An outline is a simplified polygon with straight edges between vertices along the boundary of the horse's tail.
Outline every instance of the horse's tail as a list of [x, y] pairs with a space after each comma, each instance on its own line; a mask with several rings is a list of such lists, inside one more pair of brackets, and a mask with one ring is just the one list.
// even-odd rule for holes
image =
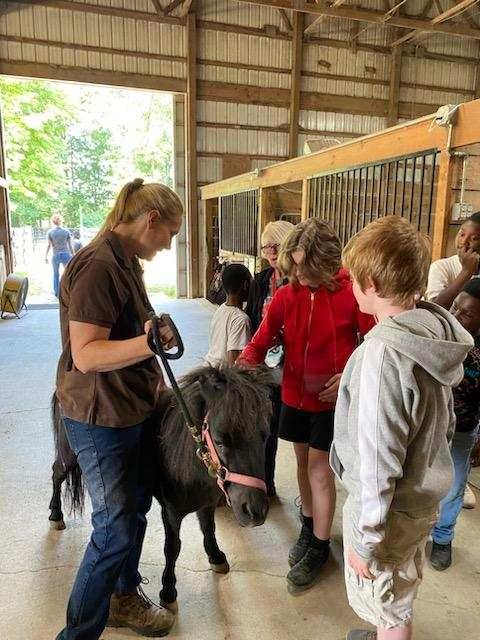
[[51, 401], [51, 414], [54, 436], [56, 458], [61, 464], [65, 473], [65, 494], [69, 507], [71, 513], [80, 515], [83, 510], [85, 493], [85, 489], [81, 470], [79, 466], [74, 453], [69, 444], [60, 410], [60, 406], [55, 392]]

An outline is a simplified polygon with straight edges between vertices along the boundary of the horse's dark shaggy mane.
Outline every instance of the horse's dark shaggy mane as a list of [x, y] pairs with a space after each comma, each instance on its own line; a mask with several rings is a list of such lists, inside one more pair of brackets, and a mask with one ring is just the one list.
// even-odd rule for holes
[[[271, 414], [270, 388], [272, 383], [270, 372], [265, 367], [250, 369], [235, 367], [218, 369], [203, 365], [186, 375], [178, 382], [196, 425], [201, 428], [207, 410], [222, 427], [222, 432], [227, 433], [234, 439], [241, 436], [242, 440], [251, 438], [260, 427], [267, 429]], [[204, 473], [201, 462], [196, 458], [194, 443], [172, 391], [168, 390], [163, 395], [160, 408], [163, 418], [157, 432], [170, 472], [174, 477], [178, 471], [184, 482], [196, 479], [199, 468]], [[191, 455], [198, 464], [185, 465], [185, 455]]]

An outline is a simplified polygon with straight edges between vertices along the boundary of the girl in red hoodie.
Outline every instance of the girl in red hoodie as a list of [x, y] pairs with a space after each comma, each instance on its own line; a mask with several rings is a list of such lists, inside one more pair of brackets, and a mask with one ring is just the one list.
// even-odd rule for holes
[[333, 436], [334, 409], [341, 374], [346, 363], [358, 343], [358, 333], [365, 334], [373, 325], [372, 317], [361, 313], [354, 297], [348, 272], [341, 268], [341, 242], [328, 223], [312, 218], [297, 225], [287, 238], [280, 253], [280, 266], [291, 282], [277, 291], [259, 328], [241, 355], [239, 360], [250, 364], [262, 364], [268, 349], [278, 343], [281, 334], [285, 352], [279, 437], [293, 443], [297, 461], [297, 475], [302, 504], [303, 523], [299, 538], [290, 550], [289, 557], [290, 571], [286, 577], [290, 592], [310, 588], [328, 558], [330, 531], [334, 513], [336, 496], [334, 480], [328, 459]]

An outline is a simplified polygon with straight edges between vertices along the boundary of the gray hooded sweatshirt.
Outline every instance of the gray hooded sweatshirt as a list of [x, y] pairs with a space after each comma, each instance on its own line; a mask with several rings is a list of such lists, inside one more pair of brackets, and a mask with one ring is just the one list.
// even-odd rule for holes
[[462, 362], [473, 345], [472, 337], [448, 311], [432, 303], [420, 302], [416, 308], [381, 322], [369, 332], [361, 346], [353, 353], [343, 373], [335, 412], [335, 434], [330, 456], [331, 466], [348, 491], [350, 504], [355, 514], [354, 551], [365, 560], [370, 560], [384, 539], [388, 519], [397, 511], [412, 519], [437, 513], [439, 502], [449, 490], [452, 480], [452, 466], [449, 444], [454, 432], [455, 422], [451, 388], [459, 384], [463, 376]]

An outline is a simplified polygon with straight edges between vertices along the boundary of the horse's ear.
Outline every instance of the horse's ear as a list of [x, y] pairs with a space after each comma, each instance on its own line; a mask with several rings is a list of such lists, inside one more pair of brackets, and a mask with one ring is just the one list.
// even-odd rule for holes
[[200, 387], [200, 391], [205, 400], [208, 401], [219, 394], [224, 392], [227, 383], [225, 378], [218, 369], [212, 368], [207, 370], [198, 377], [198, 383]]

